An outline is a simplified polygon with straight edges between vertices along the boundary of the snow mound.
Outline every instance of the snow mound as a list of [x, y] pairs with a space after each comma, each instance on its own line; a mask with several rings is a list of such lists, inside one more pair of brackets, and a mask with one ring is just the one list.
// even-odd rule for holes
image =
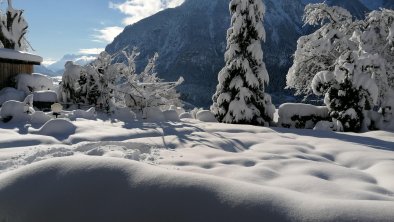
[[94, 107], [93, 107], [89, 109], [85, 111], [86, 110], [76, 110], [72, 111], [70, 118], [73, 119], [81, 118], [85, 119], [92, 120], [96, 119], [96, 112]]
[[121, 121], [127, 122], [130, 121], [134, 120], [138, 117], [137, 116], [130, 108], [126, 107], [118, 107], [114, 112], [113, 117]]
[[15, 88], [11, 88], [7, 87], [9, 88], [5, 88], [0, 91], [0, 106], [5, 102], [11, 100], [18, 101], [22, 102], [23, 101], [25, 97], [25, 93], [22, 91], [16, 90]]
[[71, 121], [64, 119], [53, 119], [44, 124], [40, 129], [35, 132], [34, 133], [42, 135], [52, 136], [56, 138], [67, 138], [71, 135], [75, 133], [77, 128]]
[[14, 101], [13, 100], [5, 102], [2, 106], [1, 110], [0, 111], [0, 116], [4, 119], [8, 119], [13, 121], [14, 122], [21, 122], [30, 120], [30, 116], [29, 113], [34, 113], [34, 109], [32, 107], [31, 109], [31, 104], [33, 97], [31, 94], [30, 96], [26, 97], [25, 101], [24, 102]]
[[216, 123], [218, 122], [214, 115], [211, 111], [207, 110], [203, 110], [198, 112], [197, 111], [196, 118], [197, 119], [203, 122], [211, 122]]
[[45, 102], [56, 103], [58, 97], [56, 92], [54, 91], [48, 90], [44, 90], [46, 91], [39, 91], [33, 92], [34, 102]]
[[169, 109], [170, 110], [175, 110], [178, 114], [178, 116], [186, 111], [184, 109], [180, 107], [176, 107], [175, 105], [171, 105]]
[[145, 111], [147, 118], [148, 121], [157, 122], [165, 122], [166, 120], [166, 119], [163, 113], [160, 109], [161, 108], [155, 107], [148, 107], [150, 108], [145, 108]]
[[188, 112], [183, 112], [185, 113], [180, 114], [179, 118], [182, 119], [192, 119], [193, 118], [192, 114]]
[[52, 117], [45, 114], [45, 113], [41, 111], [38, 111], [34, 112], [31, 116], [31, 123], [33, 124], [42, 125], [46, 123], [47, 122], [52, 119]]
[[179, 122], [180, 120], [179, 116], [176, 110], [167, 110], [163, 112], [163, 114], [166, 120], [169, 121], [175, 122]]
[[174, 171], [166, 170], [132, 161], [109, 158], [85, 157], [69, 157], [54, 159], [37, 163], [21, 169], [0, 175], [0, 221], [74, 221], [93, 221], [97, 222], [106, 221], [196, 221], [229, 221], [331, 221], [390, 221], [394, 216], [393, 208], [394, 203], [385, 201], [352, 201], [306, 198], [298, 193], [281, 189], [252, 185], [200, 174], [190, 174]]
[[53, 90], [54, 88], [53, 79], [45, 75], [36, 73], [32, 73], [34, 74], [19, 74], [16, 78], [17, 85], [17, 89], [23, 91], [27, 95], [33, 92], [40, 91], [49, 90]]

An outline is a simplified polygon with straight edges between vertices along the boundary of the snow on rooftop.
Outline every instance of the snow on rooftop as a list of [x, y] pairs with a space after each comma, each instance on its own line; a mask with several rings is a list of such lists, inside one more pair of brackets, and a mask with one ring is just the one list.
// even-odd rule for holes
[[32, 54], [27, 52], [16, 51], [11, 49], [1, 48], [0, 49], [0, 59], [6, 59], [22, 61], [30, 62], [35, 63], [39, 63], [43, 62], [43, 58], [37, 55]]

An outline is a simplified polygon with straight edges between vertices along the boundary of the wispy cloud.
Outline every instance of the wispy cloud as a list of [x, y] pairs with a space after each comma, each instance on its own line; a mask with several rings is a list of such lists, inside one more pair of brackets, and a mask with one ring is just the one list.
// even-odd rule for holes
[[123, 30], [124, 28], [122, 27], [116, 26], [112, 26], [110, 27], [106, 27], [102, 29], [96, 29], [95, 32], [97, 33], [93, 34], [93, 41], [97, 42], [108, 43], [112, 42], [116, 36], [120, 34]]
[[184, 2], [184, 0], [127, 0], [122, 3], [116, 3], [110, 2], [109, 5], [110, 8], [118, 10], [127, 16], [123, 21], [123, 25], [128, 25], [133, 24], [137, 22], [158, 12], [168, 8], [173, 8], [178, 6]]
[[89, 55], [95, 55], [99, 54], [105, 50], [104, 48], [90, 48], [88, 49], [81, 49], [77, 52], [80, 54]]

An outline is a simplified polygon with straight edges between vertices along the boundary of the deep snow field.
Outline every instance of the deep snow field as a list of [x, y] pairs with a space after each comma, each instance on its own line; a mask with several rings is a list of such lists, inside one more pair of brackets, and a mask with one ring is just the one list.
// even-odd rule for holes
[[128, 123], [105, 120], [88, 120], [78, 119], [72, 123], [77, 127], [60, 136], [46, 136], [33, 128], [0, 123], [0, 221], [172, 221], [367, 221], [394, 221], [394, 133], [381, 131], [358, 134], [235, 125], [201, 122], [194, 119], [185, 119], [179, 122], [145, 123], [138, 121]]

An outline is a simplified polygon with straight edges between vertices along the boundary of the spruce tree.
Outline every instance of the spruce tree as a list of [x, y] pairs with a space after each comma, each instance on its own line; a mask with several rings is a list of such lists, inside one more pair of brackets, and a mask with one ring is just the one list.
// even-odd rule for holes
[[227, 50], [225, 54], [225, 67], [219, 72], [219, 82], [216, 93], [213, 97], [212, 111], [220, 122], [238, 124], [268, 125], [272, 120], [275, 109], [272, 104], [270, 96], [265, 93], [265, 86], [269, 81], [269, 77], [263, 59], [263, 53], [260, 41], [265, 40], [265, 31], [262, 20], [265, 12], [265, 7], [261, 0], [231, 0], [229, 8], [232, 15], [231, 22], [231, 26], [227, 33]]

